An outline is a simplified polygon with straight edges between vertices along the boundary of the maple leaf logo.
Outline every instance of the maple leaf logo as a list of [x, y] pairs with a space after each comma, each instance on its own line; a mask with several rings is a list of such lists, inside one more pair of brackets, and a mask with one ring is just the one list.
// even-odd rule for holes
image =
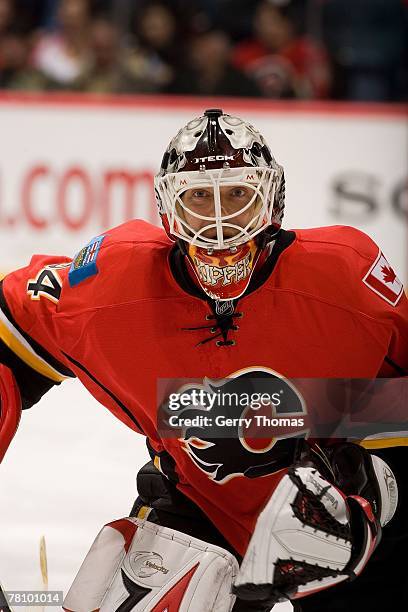
[[394, 283], [395, 279], [396, 279], [396, 275], [392, 268], [385, 265], [381, 267], [381, 271], [383, 275], [384, 281], [387, 283]]

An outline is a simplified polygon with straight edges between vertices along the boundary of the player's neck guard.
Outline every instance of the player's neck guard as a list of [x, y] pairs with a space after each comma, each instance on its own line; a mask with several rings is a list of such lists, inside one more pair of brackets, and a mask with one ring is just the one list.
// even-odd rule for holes
[[199, 285], [210, 298], [219, 301], [236, 299], [243, 295], [249, 284], [251, 277], [263, 251], [254, 239], [244, 244], [224, 250], [213, 250], [188, 244], [186, 250], [188, 260]]

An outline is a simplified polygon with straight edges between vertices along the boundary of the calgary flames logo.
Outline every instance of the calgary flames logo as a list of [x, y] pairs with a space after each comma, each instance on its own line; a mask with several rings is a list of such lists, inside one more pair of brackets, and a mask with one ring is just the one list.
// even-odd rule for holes
[[[165, 418], [172, 426], [184, 450], [197, 467], [216, 483], [223, 484], [238, 476], [252, 478], [268, 475], [292, 463], [299, 439], [305, 438], [308, 432], [305, 422], [307, 415], [304, 399], [292, 384], [268, 368], [248, 368], [239, 371], [220, 381], [204, 380], [202, 385], [185, 385], [176, 393], [170, 395], [171, 399], [164, 407]], [[177, 397], [183, 398], [178, 408]]]

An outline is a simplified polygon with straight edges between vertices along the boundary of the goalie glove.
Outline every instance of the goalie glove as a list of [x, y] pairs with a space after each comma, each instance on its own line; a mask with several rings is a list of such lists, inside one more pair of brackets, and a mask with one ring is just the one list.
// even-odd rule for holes
[[382, 525], [391, 520], [396, 508], [398, 496], [395, 478], [389, 467], [380, 459], [371, 455], [364, 449], [353, 444], [343, 443], [334, 446], [327, 451], [315, 450], [312, 463], [310, 451], [296, 464], [283, 472], [280, 481], [259, 517], [235, 582], [234, 592], [240, 599], [260, 601], [272, 607], [275, 603], [289, 599], [294, 600], [333, 586], [360, 574], [379, 542]]

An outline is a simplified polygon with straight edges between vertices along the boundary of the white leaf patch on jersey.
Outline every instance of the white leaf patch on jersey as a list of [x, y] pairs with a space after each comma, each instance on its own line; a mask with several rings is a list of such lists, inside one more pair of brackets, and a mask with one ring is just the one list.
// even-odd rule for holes
[[377, 258], [362, 281], [373, 291], [387, 302], [393, 306], [396, 306], [403, 293], [403, 285], [396, 275], [394, 271], [381, 251], [380, 251]]

